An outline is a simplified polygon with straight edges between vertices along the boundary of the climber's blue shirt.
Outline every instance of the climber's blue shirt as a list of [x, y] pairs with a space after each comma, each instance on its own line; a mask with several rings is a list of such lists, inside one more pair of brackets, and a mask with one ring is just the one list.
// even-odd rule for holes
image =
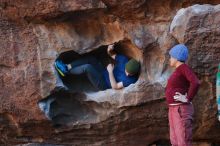
[[[125, 56], [120, 54], [121, 55], [117, 54], [119, 55], [116, 55], [115, 60], [116, 64], [115, 64], [113, 72], [115, 79], [117, 83], [120, 82], [122, 82], [124, 87], [126, 87], [130, 85], [131, 84], [136, 82], [138, 78], [137, 76], [127, 76], [125, 72], [125, 67], [126, 63], [130, 60]], [[105, 69], [103, 73], [104, 75], [104, 77], [106, 81], [108, 89], [111, 88], [112, 88], [111, 85], [109, 78], [109, 75], [107, 69]]]

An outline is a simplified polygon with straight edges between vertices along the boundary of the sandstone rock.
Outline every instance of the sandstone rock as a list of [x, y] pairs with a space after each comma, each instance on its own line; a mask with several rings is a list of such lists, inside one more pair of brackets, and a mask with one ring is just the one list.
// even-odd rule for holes
[[185, 43], [189, 40], [188, 35], [193, 35], [188, 33], [192, 33], [200, 33], [198, 34], [206, 33], [209, 31], [214, 31], [218, 32], [219, 26], [218, 28], [219, 18], [220, 5], [218, 5], [214, 6], [206, 4], [208, 5], [196, 5], [186, 8], [184, 8], [180, 9], [174, 18], [170, 26], [170, 30], [174, 37], [181, 43]]
[[[191, 64], [194, 69], [201, 74], [205, 75], [209, 75], [215, 72], [215, 68], [220, 60], [219, 41], [220, 27], [219, 22], [220, 24], [220, 5], [213, 6], [211, 5], [195, 5], [188, 8], [183, 9], [179, 10], [177, 14], [172, 22], [170, 27], [170, 31], [175, 38], [181, 43], [185, 43], [189, 46], [191, 56], [189, 60], [192, 64]], [[201, 68], [202, 65], [202, 70]]]
[[20, 21], [19, 19], [24, 19], [28, 21], [33, 21], [33, 19], [34, 19], [39, 21], [43, 19], [47, 19], [55, 17], [60, 14], [67, 12], [77, 11], [81, 10], [94, 9], [101, 8], [105, 8], [105, 5], [102, 1], [98, 0], [78, 0], [74, 1], [68, 0], [63, 1], [61, 0], [56, 1], [52, 0], [31, 0], [33, 1], [24, 0], [12, 1], [4, 0], [0, 2], [2, 16], [11, 19], [11, 20]]
[[[40, 78], [39, 73], [39, 67], [37, 55], [36, 38], [33, 33], [32, 27], [22, 26], [17, 26], [16, 24], [0, 20], [1, 26], [1, 33], [4, 33], [0, 36], [5, 38], [0, 40], [2, 52], [0, 56], [1, 64], [0, 62], [1, 90], [0, 89], [1, 97], [1, 103], [0, 107], [1, 109], [1, 113], [11, 113], [18, 123], [22, 118], [22, 121], [26, 121], [35, 117], [40, 117], [41, 113], [38, 111], [38, 107], [32, 102], [39, 100]], [[36, 115], [30, 114], [31, 112], [36, 113]]]
[[[219, 60], [219, 32], [218, 27], [219, 21], [219, 6], [205, 5], [190, 6], [196, 3], [204, 3], [219, 4], [218, 0], [197, 0], [177, 2], [172, 0], [168, 1], [148, 1], [138, 0], [108, 1], [104, 0], [100, 1], [95, 0], [89, 1], [85, 0], [79, 1], [57, 1], [53, 0], [45, 1], [28, 1], [20, 0], [18, 1], [0, 1], [0, 8], [1, 17], [0, 22], [0, 42], [1, 46], [0, 63], [0, 136], [0, 145], [14, 145], [22, 143], [49, 143], [65, 145], [106, 145], [131, 146], [136, 145], [140, 146], [155, 143], [168, 143], [169, 137], [168, 131], [167, 106], [163, 97], [166, 81], [172, 71], [169, 67], [167, 53], [170, 47], [179, 42], [184, 42], [190, 48], [190, 58], [189, 63], [198, 75], [202, 83], [199, 92], [194, 101], [195, 109], [194, 141], [208, 141], [212, 143], [220, 143], [219, 138], [220, 127], [216, 117], [215, 91], [214, 87], [215, 69]], [[142, 66], [139, 80], [134, 84], [120, 91], [116, 91], [111, 89], [99, 92], [89, 92], [85, 90], [77, 92], [67, 92], [50, 95], [50, 91], [55, 87], [55, 81], [53, 63], [58, 56], [72, 55], [71, 50], [76, 56], [88, 53], [95, 53], [106, 48], [103, 46], [119, 41], [119, 50], [129, 56], [140, 60]], [[55, 99], [50, 109], [52, 121], [47, 119], [37, 106], [37, 102], [46, 96]], [[78, 88], [83, 89], [88, 85], [81, 82]], [[179, 18], [184, 18], [185, 22], [177, 23]], [[199, 14], [193, 11], [200, 9], [204, 10]], [[184, 7], [189, 7], [182, 10], [175, 15], [178, 10]], [[184, 15], [179, 15], [181, 11]]]

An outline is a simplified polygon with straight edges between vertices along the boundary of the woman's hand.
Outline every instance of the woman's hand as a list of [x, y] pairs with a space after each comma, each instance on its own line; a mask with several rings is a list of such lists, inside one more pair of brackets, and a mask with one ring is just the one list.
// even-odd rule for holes
[[185, 97], [187, 97], [187, 93], [184, 95], [178, 92], [174, 93], [176, 94], [174, 97], [175, 102], [176, 101], [179, 101], [185, 103], [189, 102], [187, 101], [189, 100]]

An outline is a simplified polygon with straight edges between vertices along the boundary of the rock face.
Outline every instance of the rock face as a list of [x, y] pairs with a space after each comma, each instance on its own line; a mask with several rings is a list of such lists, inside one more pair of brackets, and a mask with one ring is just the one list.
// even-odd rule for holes
[[[194, 141], [203, 141], [220, 144], [220, 125], [217, 121], [216, 115], [217, 111], [215, 92], [215, 75], [220, 58], [220, 8], [219, 1], [194, 0], [178, 2], [174, 0], [165, 1], [123, 0], [78, 0], [74, 1], [40, 0], [22, 0], [14, 1], [6, 0], [0, 2], [0, 42], [1, 46], [0, 65], [0, 145], [12, 145], [28, 143], [49, 143], [67, 145], [108, 145], [131, 146], [136, 145], [140, 146], [169, 140], [167, 113], [167, 106], [164, 99], [164, 89], [167, 79], [173, 70], [168, 65], [168, 50], [177, 43], [184, 43], [190, 48], [190, 57], [188, 63], [198, 76], [201, 82], [201, 87], [193, 103], [195, 107]], [[122, 90], [110, 90], [91, 92], [87, 91], [88, 82], [75, 79], [63, 79], [64, 83], [75, 90], [71, 92], [61, 92], [54, 94], [49, 93], [55, 86], [55, 80], [53, 63], [59, 56], [66, 62], [85, 54], [94, 54], [102, 58], [107, 44], [118, 43], [117, 51], [140, 60], [142, 66], [140, 76], [137, 82]], [[52, 101], [49, 109], [52, 119], [47, 119], [36, 103], [44, 98], [45, 102]], [[64, 126], [54, 128], [60, 124]]]
[[172, 34], [179, 42], [189, 44], [191, 47], [191, 57], [188, 62], [193, 62], [191, 66], [201, 74], [199, 75], [211, 75], [214, 71], [215, 73], [216, 68], [212, 68], [214, 67], [209, 64], [213, 64], [215, 66], [218, 64], [220, 59], [219, 54], [219, 47], [218, 43], [220, 38], [218, 37], [220, 34], [220, 26], [219, 5], [214, 6], [206, 5], [194, 5], [194, 6], [184, 9], [179, 10], [177, 14], [172, 22], [170, 27], [170, 31]]

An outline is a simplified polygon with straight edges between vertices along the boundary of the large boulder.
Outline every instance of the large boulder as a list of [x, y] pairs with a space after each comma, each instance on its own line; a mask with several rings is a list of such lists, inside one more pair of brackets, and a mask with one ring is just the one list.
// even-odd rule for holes
[[187, 8], [183, 8], [179, 10], [177, 14], [174, 18], [172, 22], [170, 27], [170, 31], [175, 38], [181, 43], [184, 43], [190, 46], [190, 57], [189, 61], [194, 69], [201, 74], [206, 75], [211, 75], [215, 72], [217, 64], [220, 62], [220, 56], [219, 58], [220, 53], [219, 44], [220, 36], [219, 38], [220, 32], [220, 5], [213, 6], [208, 4], [206, 5], [195, 5]]
[[[131, 146], [136, 145], [141, 146], [157, 142], [161, 143], [169, 141], [167, 113], [167, 107], [164, 97], [164, 88], [172, 70], [168, 65], [168, 49], [178, 43], [185, 43], [190, 49], [189, 65], [194, 69], [201, 82], [201, 87], [194, 101], [195, 108], [194, 141], [206, 141], [212, 143], [219, 143], [219, 133], [220, 127], [216, 115], [217, 109], [215, 101], [215, 69], [219, 60], [219, 5], [191, 5], [195, 3], [208, 3], [206, 0], [184, 2], [168, 1], [135, 1], [99, 0], [58, 1], [52, 0], [48, 1], [20, 0], [18, 1], [1, 1], [0, 6], [1, 17], [0, 22], [0, 42], [1, 46], [0, 63], [0, 144], [7, 145], [13, 145], [23, 143], [47, 143], [69, 145], [126, 145]], [[142, 68], [140, 76], [137, 82], [121, 90], [110, 90], [91, 92], [85, 90], [88, 82], [73, 79], [73, 86], [77, 87], [78, 91], [49, 93], [55, 87], [54, 61], [59, 57], [76, 58], [70, 52], [78, 56], [86, 54], [97, 54], [104, 58], [99, 52], [105, 52], [106, 45], [117, 42], [119, 46], [119, 51], [129, 56], [140, 60]], [[41, 112], [37, 104], [40, 100], [50, 105], [45, 112]], [[217, 4], [219, 1], [212, 0], [211, 4]], [[68, 79], [63, 79], [64, 83], [69, 84]]]
[[66, 0], [64, 1], [60, 0], [54, 1], [56, 0], [30, 0], [32, 1], [26, 0], [20, 0], [14, 1], [2, 0], [0, 4], [1, 10], [1, 16], [9, 19], [15, 21], [20, 22], [24, 20], [28, 22], [33, 21], [41, 21], [47, 19], [53, 18], [64, 13], [78, 11], [82, 10], [99, 9], [106, 8], [105, 4], [102, 1], [98, 0], [78, 0], [74, 1], [70, 0]]

